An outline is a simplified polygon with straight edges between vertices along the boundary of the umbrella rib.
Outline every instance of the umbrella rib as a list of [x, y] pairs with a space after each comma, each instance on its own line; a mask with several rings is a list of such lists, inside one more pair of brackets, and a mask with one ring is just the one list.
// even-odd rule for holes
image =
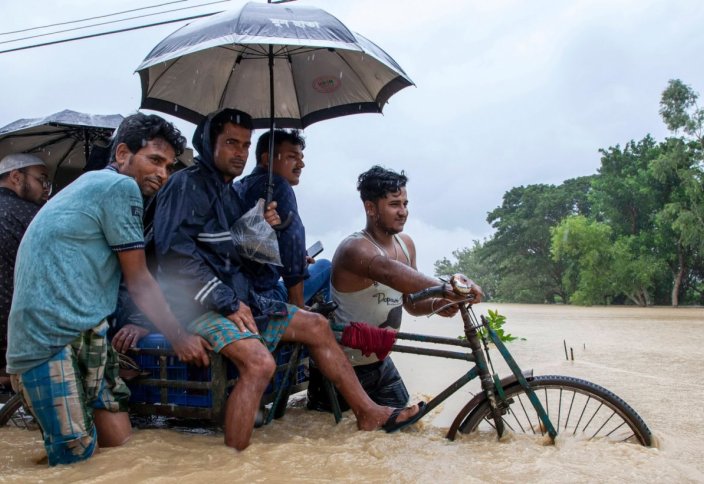
[[67, 151], [66, 151], [57, 164], [56, 168], [54, 172], [56, 177], [56, 174], [61, 166], [68, 156], [73, 150], [79, 141], [75, 139], [71, 145]]
[[31, 147], [29, 151], [34, 152], [43, 150], [45, 147], [57, 144], [67, 139], [73, 138], [69, 134], [64, 134], [63, 136], [46, 141], [38, 145]]
[[[162, 73], [157, 76], [157, 77], [151, 85], [152, 86], [156, 86], [161, 78], [175, 65], [180, 58], [180, 57], [176, 59], [175, 59], [166, 67]], [[148, 97], [152, 93], [148, 92], [147, 91], [145, 98]], [[149, 72], [149, 70], [146, 71]]]
[[231, 75], [229, 76], [228, 77], [225, 87], [222, 92], [217, 108], [219, 109], [223, 107], [223, 103], [227, 93], [231, 81], [233, 77], [233, 74], [238, 64], [238, 59], [241, 59], [240, 58], [239, 54], [235, 59], [232, 65], [231, 71]]
[[[261, 50], [255, 48], [257, 47], [261, 47], [265, 44], [248, 45], [242, 44], [233, 44], [231, 45], [227, 45], [217, 46], [220, 48], [236, 52], [244, 58], [242, 59], [261, 58], [268, 58], [268, 52]], [[285, 58], [291, 55], [297, 55], [315, 51], [321, 49], [311, 47], [301, 46], [297, 46], [290, 48], [292, 46], [280, 45], [274, 55], [275, 58]], [[237, 47], [241, 47], [241, 49], [235, 48]]]
[[4, 139], [15, 138], [21, 138], [39, 136], [49, 136], [59, 134], [64, 134], [64, 131], [58, 131], [55, 130], [51, 131], [36, 132], [24, 133], [15, 133], [17, 134], [12, 133], [5, 135], [0, 135], [0, 138]]
[[[367, 85], [362, 80], [360, 77], [352, 67], [348, 61], [336, 50], [335, 53], [349, 69], [355, 76], [360, 82], [370, 99], [374, 99], [375, 104], [376, 102], [376, 98], [370, 91]], [[364, 55], [368, 55], [363, 51], [359, 54]], [[381, 113], [381, 109], [379, 108], [379, 112]], [[378, 104], [377, 103], [377, 107], [379, 107]]]

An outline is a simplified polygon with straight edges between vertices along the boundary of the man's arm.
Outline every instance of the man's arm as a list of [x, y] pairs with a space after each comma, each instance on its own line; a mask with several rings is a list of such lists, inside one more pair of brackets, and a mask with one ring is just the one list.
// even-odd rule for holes
[[[362, 239], [352, 238], [343, 242], [336, 253], [333, 262], [333, 284], [339, 289], [344, 290], [339, 283], [340, 279], [347, 282], [351, 279], [359, 281], [376, 281], [398, 290], [405, 295], [442, 284], [440, 280], [426, 275], [418, 271], [413, 267], [380, 254], [376, 248]], [[437, 298], [412, 304], [406, 300], [403, 307], [413, 315], [427, 314], [447, 303], [440, 304], [442, 300], [460, 300], [464, 298], [455, 294], [448, 286], [443, 299]], [[480, 298], [481, 289], [475, 285], [477, 294], [477, 302]], [[414, 265], [414, 256], [411, 261]]]
[[300, 307], [304, 306], [303, 295], [303, 281], [309, 277], [307, 266], [308, 265], [305, 241], [305, 228], [298, 212], [297, 203], [293, 189], [289, 183], [282, 179], [278, 179], [276, 185], [273, 197], [277, 202], [277, 211], [284, 220], [291, 214], [292, 220], [288, 227], [278, 233], [278, 243], [282, 266], [276, 268], [283, 281], [289, 294], [289, 303]]
[[304, 308], [305, 303], [304, 298], [304, 283], [305, 282], [301, 281], [294, 285], [287, 288], [288, 292], [288, 303], [296, 306], [300, 308]]
[[210, 363], [207, 351], [212, 348], [203, 338], [183, 332], [179, 323], [172, 313], [157, 283], [148, 271], [143, 249], [121, 251], [117, 253], [125, 282], [130, 295], [137, 306], [154, 324], [172, 345], [180, 360], [187, 363], [194, 363], [200, 366], [206, 366]]

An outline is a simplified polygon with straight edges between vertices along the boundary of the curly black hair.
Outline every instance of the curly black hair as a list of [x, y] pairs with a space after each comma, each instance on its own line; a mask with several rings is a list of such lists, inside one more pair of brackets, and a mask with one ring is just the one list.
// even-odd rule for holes
[[367, 171], [359, 175], [357, 186], [362, 201], [370, 201], [374, 202], [385, 197], [390, 193], [396, 193], [402, 188], [406, 186], [408, 179], [404, 172], [398, 173], [380, 166], [376, 165]]
[[180, 156], [184, 151], [186, 147], [186, 139], [174, 125], [157, 115], [149, 115], [141, 113], [136, 113], [125, 118], [115, 132], [112, 139], [111, 144], [110, 161], [115, 163], [116, 150], [118, 145], [122, 143], [126, 144], [131, 153], [135, 154], [146, 145], [147, 142], [157, 138], [161, 138], [168, 142], [174, 149], [176, 157]]

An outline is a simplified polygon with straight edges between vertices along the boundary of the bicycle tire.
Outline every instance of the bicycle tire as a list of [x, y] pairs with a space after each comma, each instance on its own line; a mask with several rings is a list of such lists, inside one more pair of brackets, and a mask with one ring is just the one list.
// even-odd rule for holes
[[21, 398], [19, 394], [14, 394], [0, 409], [0, 428], [8, 424], [14, 415], [22, 406], [22, 402]]
[[[529, 383], [548, 415], [558, 435], [571, 435], [579, 438], [596, 439], [606, 438], [610, 440], [631, 442], [646, 446], [652, 445], [652, 434], [644, 421], [632, 407], [612, 392], [591, 382], [568, 376], [549, 375], [534, 377]], [[523, 387], [517, 382], [504, 389], [509, 406], [503, 418], [504, 426], [515, 433], [532, 434], [545, 434], [545, 430]], [[485, 398], [470, 413], [458, 428], [463, 434], [485, 430], [496, 432], [492, 418], [492, 412], [488, 402]]]

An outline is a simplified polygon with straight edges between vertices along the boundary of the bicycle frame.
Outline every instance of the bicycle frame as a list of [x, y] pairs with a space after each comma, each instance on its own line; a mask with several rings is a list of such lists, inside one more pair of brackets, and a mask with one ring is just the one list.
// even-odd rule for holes
[[[394, 345], [391, 351], [466, 360], [475, 364], [472, 368], [429, 401], [421, 411], [421, 418], [430, 412], [465, 385], [477, 377], [481, 380], [482, 392], [465, 406], [455, 420], [447, 436], [450, 440], [454, 439], [457, 428], [466, 415], [486, 398], [494, 411], [496, 428], [499, 438], [503, 433], [503, 426], [500, 418], [506, 409], [503, 387], [516, 380], [525, 390], [543, 425], [545, 430], [553, 442], [557, 434], [545, 410], [530, 386], [525, 375], [495, 331], [491, 327], [482, 315], [480, 323], [471, 310], [471, 303], [459, 304], [459, 311], [463, 319], [466, 342], [458, 339], [399, 332], [396, 339], [459, 346], [469, 348], [470, 353], [431, 349], [400, 345]], [[490, 371], [488, 353], [482, 348], [479, 328], [485, 328], [489, 339], [495, 346], [512, 372], [512, 376], [501, 380]], [[344, 326], [333, 325], [333, 330], [341, 332]], [[528, 378], [532, 377], [532, 372], [528, 372]], [[340, 415], [336, 414], [335, 418], [339, 421]]]

